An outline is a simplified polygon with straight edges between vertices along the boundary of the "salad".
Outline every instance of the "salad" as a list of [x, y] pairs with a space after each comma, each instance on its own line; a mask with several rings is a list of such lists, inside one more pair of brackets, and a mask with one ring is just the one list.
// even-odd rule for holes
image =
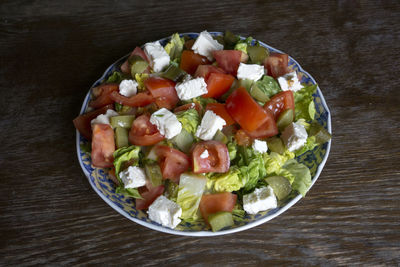
[[298, 194], [305, 195], [311, 184], [311, 174], [307, 166], [298, 162], [296, 157], [328, 141], [332, 136], [314, 118], [316, 113], [313, 96], [317, 89], [317, 85], [301, 84], [301, 74], [288, 67], [288, 54], [270, 52], [251, 38], [243, 39], [229, 32], [221, 36], [213, 36], [205, 30], [195, 40], [174, 33], [165, 47], [158, 42], [147, 43], [142, 47], [136, 47], [125, 62], [101, 84], [91, 89], [90, 111], [75, 118], [73, 122], [80, 134], [90, 141], [91, 146], [85, 149], [90, 153], [93, 166], [107, 169], [115, 184], [115, 192], [135, 199], [135, 209], [147, 211], [150, 220], [172, 229], [185, 222], [203, 222], [215, 232], [231, 226], [248, 214], [254, 214], [276, 208]]

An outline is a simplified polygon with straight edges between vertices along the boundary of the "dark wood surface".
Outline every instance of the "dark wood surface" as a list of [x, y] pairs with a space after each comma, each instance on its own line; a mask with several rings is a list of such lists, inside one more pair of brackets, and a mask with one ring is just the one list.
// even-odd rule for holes
[[[398, 1], [187, 1], [183, 3], [172, 1], [30, 1], [2, 0], [0, 4], [0, 142], [2, 146], [0, 153], [0, 265], [74, 265], [78, 264], [135, 265], [273, 265], [381, 265], [396, 266], [400, 265], [400, 49], [400, 5]], [[78, 114], [84, 97], [91, 85], [111, 63], [138, 45], [180, 32], [199, 32], [205, 29], [213, 32], [227, 29], [244, 36], [252, 36], [288, 53], [298, 61], [318, 82], [332, 113], [333, 138], [330, 156], [319, 179], [307, 196], [286, 212], [269, 222], [249, 230], [230, 235], [211, 238], [199, 238], [174, 236], [150, 230], [123, 217], [106, 204], [91, 188], [78, 163], [75, 148], [75, 131], [71, 120]]]

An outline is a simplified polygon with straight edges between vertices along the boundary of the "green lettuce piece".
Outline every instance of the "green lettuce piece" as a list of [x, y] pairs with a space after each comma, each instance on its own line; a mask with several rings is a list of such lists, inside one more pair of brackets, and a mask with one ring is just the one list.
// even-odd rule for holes
[[138, 166], [139, 164], [139, 159], [140, 147], [136, 146], [131, 146], [129, 147], [124, 147], [119, 149], [115, 151], [113, 155], [114, 157], [114, 162], [116, 176], [119, 182], [120, 186], [117, 187], [116, 190], [117, 193], [123, 194], [136, 198], [141, 198], [137, 188], [127, 188], [129, 189], [124, 188], [123, 182], [119, 176], [122, 167], [125, 162], [129, 162], [130, 166]]
[[270, 76], [264, 75], [261, 80], [257, 81], [255, 84], [258, 88], [270, 98], [274, 95], [281, 91], [280, 87], [276, 80], [274, 78]]
[[171, 60], [180, 59], [185, 41], [183, 37], [181, 38], [178, 33], [176, 33], [171, 36], [171, 40], [168, 43], [164, 48], [165, 50], [169, 55]]
[[288, 171], [292, 176], [293, 174], [294, 179], [292, 183], [292, 189], [297, 191], [298, 192], [304, 197], [309, 189], [311, 185], [311, 174], [309, 168], [303, 164], [299, 163], [296, 160], [292, 159], [288, 161], [287, 161], [283, 167], [282, 166], [283, 169]]
[[236, 158], [237, 150], [236, 142], [234, 141], [229, 141], [227, 144], [228, 151], [229, 155], [230, 161], [232, 161]]
[[235, 50], [239, 50], [245, 52], [247, 55], [247, 47], [250, 46], [251, 46], [253, 39], [252, 37], [247, 37], [247, 38], [243, 40], [239, 40], [236, 44], [234, 48]]
[[242, 178], [241, 172], [238, 167], [234, 166], [230, 168], [228, 172], [224, 173], [215, 173], [210, 177], [207, 180], [207, 189], [213, 192], [228, 192], [237, 191], [243, 187], [244, 186], [244, 182]]
[[266, 153], [262, 154], [267, 174], [269, 175], [276, 174], [278, 175], [281, 170], [282, 166], [289, 160], [294, 158], [295, 154], [286, 149], [284, 153], [282, 155], [278, 153], [274, 152], [272, 152], [269, 154]]
[[310, 150], [313, 150], [318, 144], [315, 136], [309, 136], [307, 139], [305, 144], [299, 149], [295, 151], [296, 156], [298, 156]]
[[258, 181], [266, 176], [267, 174], [262, 154], [260, 153], [255, 153], [253, 149], [248, 147], [239, 147], [237, 155], [238, 164], [241, 175], [243, 180], [244, 186], [244, 193], [252, 191], [257, 185]]
[[183, 173], [180, 177], [177, 200], [177, 204], [182, 208], [182, 213], [181, 218], [185, 220], [190, 219], [197, 219], [198, 213], [198, 209], [200, 202], [201, 198], [203, 194], [207, 179], [204, 175], [199, 175]]
[[178, 120], [182, 125], [182, 128], [186, 130], [188, 132], [194, 135], [200, 122], [200, 118], [198, 112], [194, 109], [193, 108], [180, 112], [176, 115]]
[[317, 87], [317, 85], [309, 85], [295, 92], [294, 91], [295, 108], [296, 120], [300, 119], [304, 119], [307, 121], [313, 120], [316, 112], [315, 107], [315, 105], [313, 101], [313, 95], [316, 91]]
[[149, 76], [149, 74], [143, 73], [140, 74], [138, 73], [135, 74], [135, 79], [138, 84], [138, 86], [137, 87], [139, 91], [142, 91], [146, 89], [144, 83], [144, 82]]
[[119, 83], [123, 80], [124, 80], [125, 77], [124, 76], [121, 72], [115, 71], [107, 78], [106, 83]]

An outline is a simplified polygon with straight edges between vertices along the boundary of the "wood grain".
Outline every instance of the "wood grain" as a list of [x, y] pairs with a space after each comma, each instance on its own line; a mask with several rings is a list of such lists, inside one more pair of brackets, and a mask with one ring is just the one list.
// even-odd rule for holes
[[[0, 265], [143, 265], [196, 265], [250, 265], [321, 265], [326, 266], [349, 265], [400, 266], [400, 81], [398, 77], [400, 54], [400, 6], [398, 1], [223, 1], [125, 1], [5, 1], [0, 2], [0, 86], [2, 95], [0, 99], [0, 143], [4, 145], [0, 153], [0, 233]], [[205, 29], [219, 31], [230, 30], [238, 34], [254, 37], [290, 54], [318, 81], [332, 113], [333, 139], [331, 153], [321, 176], [308, 195], [288, 211], [269, 222], [255, 228], [231, 235], [211, 238], [198, 238], [174, 236], [153, 231], [136, 224], [121, 216], [100, 199], [91, 188], [80, 168], [76, 156], [72, 120], [78, 113], [86, 91], [110, 64], [136, 46], [178, 32], [201, 31]]]

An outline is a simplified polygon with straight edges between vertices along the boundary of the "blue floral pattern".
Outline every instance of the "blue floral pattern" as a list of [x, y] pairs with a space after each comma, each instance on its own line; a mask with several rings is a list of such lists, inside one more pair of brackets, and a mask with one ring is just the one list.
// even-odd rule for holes
[[[213, 233], [203, 222], [193, 223], [185, 222], [180, 224], [174, 229], [169, 229], [149, 220], [146, 212], [135, 209], [135, 202], [130, 198], [115, 192], [115, 187], [113, 182], [109, 177], [108, 170], [94, 167], [91, 163], [90, 153], [82, 151], [81, 145], [86, 145], [88, 141], [76, 131], [77, 137], [77, 151], [80, 164], [92, 187], [101, 198], [113, 208], [124, 216], [137, 223], [155, 230], [173, 234], [197, 236], [222, 235], [248, 229], [263, 223], [279, 215], [297, 202], [301, 198], [301, 194], [274, 209], [253, 215], [246, 214], [245, 219], [234, 223], [236, 224], [229, 229]], [[297, 158], [299, 162], [304, 164], [310, 169], [312, 177], [312, 185], [316, 181], [327, 159], [329, 152], [331, 143], [330, 141], [322, 146], [316, 147], [313, 151], [309, 151], [301, 155]], [[331, 133], [331, 119], [329, 110], [321, 91], [318, 86], [314, 101], [316, 109], [316, 120]], [[289, 67], [301, 74], [301, 83], [316, 84], [316, 81], [305, 71], [301, 67], [294, 59], [289, 58]], [[118, 60], [107, 69], [100, 79], [95, 82], [92, 87], [94, 87], [102, 83], [113, 71], [118, 70], [120, 65], [125, 61], [128, 55], [126, 55]], [[90, 89], [81, 108], [81, 114], [86, 112], [90, 98]], [[274, 52], [282, 52], [262, 42], [258, 42], [263, 46]], [[180, 36], [187, 36], [191, 38], [196, 38], [199, 33], [185, 33]], [[169, 38], [159, 40], [163, 46], [168, 42]], [[223, 33], [217, 32], [211, 32], [212, 35], [220, 35]]]

